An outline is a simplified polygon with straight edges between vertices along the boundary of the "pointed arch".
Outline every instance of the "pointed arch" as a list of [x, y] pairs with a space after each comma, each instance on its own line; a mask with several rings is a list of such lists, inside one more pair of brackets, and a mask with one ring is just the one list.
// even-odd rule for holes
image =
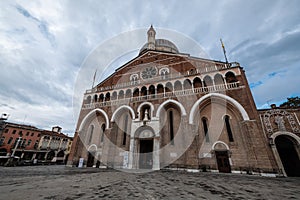
[[156, 117], [159, 118], [160, 113], [164, 106], [168, 104], [169, 103], [173, 103], [179, 107], [181, 112], [182, 117], [183, 116], [186, 116], [187, 114], [185, 109], [183, 105], [179, 102], [172, 99], [170, 99], [166, 101], [161, 104], [158, 108], [156, 113]]
[[112, 122], [114, 122], [116, 117], [116, 115], [120, 110], [124, 109], [128, 109], [131, 114], [132, 118], [133, 121], [135, 119], [135, 115], [134, 111], [130, 106], [126, 105], [123, 105], [121, 106], [115, 110], [112, 116], [111, 121]]
[[208, 98], [215, 97], [223, 98], [224, 99], [232, 104], [238, 109], [242, 116], [244, 120], [250, 120], [250, 119], [246, 111], [241, 104], [234, 99], [226, 95], [218, 93], [210, 93], [203, 96], [195, 102], [192, 108], [191, 109], [189, 119], [189, 124], [193, 124], [194, 122], [194, 118], [197, 111], [198, 107], [202, 102]]
[[104, 117], [106, 122], [106, 128], [109, 128], [109, 119], [107, 113], [103, 110], [98, 108], [96, 109], [95, 109], [89, 112], [84, 118], [81, 123], [79, 127], [79, 131], [81, 131], [86, 123], [88, 119], [89, 120], [92, 116], [96, 116], [93, 114], [96, 114], [96, 112], [101, 112], [99, 113], [103, 114]]

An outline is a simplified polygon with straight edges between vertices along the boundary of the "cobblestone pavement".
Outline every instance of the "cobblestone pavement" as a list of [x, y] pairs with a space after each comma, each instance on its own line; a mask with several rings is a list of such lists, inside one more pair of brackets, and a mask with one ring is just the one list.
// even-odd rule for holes
[[275, 178], [236, 174], [204, 173], [191, 173], [179, 171], [159, 171], [148, 173], [135, 174], [112, 170], [89, 168], [80, 169], [61, 166], [28, 166], [26, 167], [20, 167], [8, 168], [0, 167], [0, 199], [6, 200], [23, 199], [56, 199], [60, 200], [83, 199], [240, 199], [300, 199], [300, 178]]

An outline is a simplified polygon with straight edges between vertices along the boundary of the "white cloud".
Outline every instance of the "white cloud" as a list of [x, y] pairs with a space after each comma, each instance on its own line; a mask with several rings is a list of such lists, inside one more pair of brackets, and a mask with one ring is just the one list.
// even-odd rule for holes
[[[129, 31], [139, 28], [147, 28], [151, 24], [158, 27], [174, 30], [183, 33], [198, 42], [212, 59], [223, 60], [222, 50], [218, 39], [222, 37], [227, 49], [229, 61], [239, 61], [245, 68], [250, 83], [263, 83], [252, 89], [258, 108], [271, 98], [278, 102], [289, 96], [299, 94], [297, 87], [299, 83], [296, 75], [300, 70], [299, 66], [300, 50], [299, 37], [300, 1], [240, 1], [234, 0], [214, 1], [144, 1], [51, 1], [1, 1], [0, 24], [0, 63], [1, 67], [0, 80], [0, 112], [6, 111], [11, 113], [10, 120], [22, 122], [25, 114], [30, 113], [27, 117], [26, 121], [40, 127], [48, 127], [52, 125], [59, 125], [70, 133], [74, 132], [77, 116], [73, 119], [71, 106], [74, 87], [79, 69], [86, 56], [96, 47], [108, 39], [125, 31]], [[270, 78], [270, 73], [282, 71]]]

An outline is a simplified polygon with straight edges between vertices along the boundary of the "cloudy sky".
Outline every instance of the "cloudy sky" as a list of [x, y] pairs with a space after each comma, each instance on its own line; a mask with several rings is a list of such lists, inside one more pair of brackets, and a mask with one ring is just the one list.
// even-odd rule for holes
[[[280, 103], [288, 97], [300, 95], [300, 34], [300, 1], [296, 0], [260, 0], [242, 1], [238, 0], [198, 1], [133, 1], [129, 0], [113, 1], [25, 1], [0, 1], [1, 10], [0, 17], [0, 112], [10, 113], [9, 121], [34, 125], [40, 128], [50, 129], [53, 125], [59, 125], [63, 127], [63, 132], [72, 135], [74, 131], [78, 115], [74, 113], [73, 104], [74, 86], [84, 60], [95, 48], [114, 37], [122, 33], [148, 27], [151, 23], [156, 27], [173, 30], [186, 35], [199, 44], [212, 59], [219, 60], [224, 60], [219, 38], [222, 38], [225, 44], [229, 61], [238, 61], [244, 68], [258, 108], [265, 108], [270, 103]], [[92, 84], [93, 72], [90, 73], [90, 84]], [[101, 78], [98, 71], [97, 80]]]

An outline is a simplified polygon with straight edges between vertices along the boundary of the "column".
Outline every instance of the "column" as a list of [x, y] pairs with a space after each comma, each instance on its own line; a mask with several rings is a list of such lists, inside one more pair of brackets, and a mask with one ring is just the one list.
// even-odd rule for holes
[[224, 82], [225, 86], [226, 91], [228, 88], [226, 80], [226, 77], [223, 77]]
[[129, 159], [128, 168], [131, 169], [133, 168], [133, 160], [134, 146], [134, 139], [132, 136], [130, 139], [130, 144], [129, 155]]
[[152, 142], [154, 142], [153, 146], [154, 144], [153, 151], [153, 164], [152, 169], [155, 170], [159, 170], [160, 168], [159, 153], [160, 144], [159, 141], [159, 137], [157, 137], [153, 139], [154, 141]]

